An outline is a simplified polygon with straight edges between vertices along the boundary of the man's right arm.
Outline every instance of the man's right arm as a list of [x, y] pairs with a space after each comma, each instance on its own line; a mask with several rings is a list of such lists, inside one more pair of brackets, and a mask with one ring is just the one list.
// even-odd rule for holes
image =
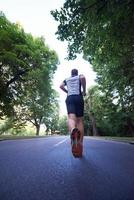
[[80, 75], [80, 80], [82, 87], [83, 91], [82, 92], [84, 97], [86, 94], [86, 79], [84, 75]]
[[68, 93], [67, 89], [65, 87], [65, 83], [63, 81], [60, 86], [61, 89], [66, 93]]

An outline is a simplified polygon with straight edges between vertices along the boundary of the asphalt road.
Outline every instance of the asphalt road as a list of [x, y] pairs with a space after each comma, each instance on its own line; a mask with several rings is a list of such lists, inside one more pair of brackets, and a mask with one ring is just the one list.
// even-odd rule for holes
[[134, 145], [119, 142], [107, 141], [85, 137], [84, 142], [84, 154], [83, 158], [74, 158], [71, 153], [69, 137], [61, 136], [60, 137], [55, 136], [46, 138], [21, 140], [1, 141], [0, 144], [0, 200], [134, 200]]

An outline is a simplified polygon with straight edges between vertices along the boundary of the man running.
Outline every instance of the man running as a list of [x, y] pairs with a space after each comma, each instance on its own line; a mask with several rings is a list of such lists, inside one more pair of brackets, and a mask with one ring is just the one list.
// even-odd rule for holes
[[[84, 103], [83, 96], [87, 95], [86, 94], [86, 80], [84, 75], [78, 75], [78, 70], [76, 69], [72, 69], [71, 73], [71, 77], [68, 78], [61, 83], [60, 87], [63, 91], [67, 93], [66, 104], [68, 115], [68, 127], [70, 134], [71, 132], [72, 146], [72, 153], [76, 155], [78, 152], [79, 156], [82, 156], [83, 143], [84, 129], [83, 117], [84, 113]], [[77, 139], [77, 142], [73, 143], [74, 139]], [[76, 151], [79, 149], [79, 152]], [[76, 148], [76, 146], [78, 147], [80, 148]]]

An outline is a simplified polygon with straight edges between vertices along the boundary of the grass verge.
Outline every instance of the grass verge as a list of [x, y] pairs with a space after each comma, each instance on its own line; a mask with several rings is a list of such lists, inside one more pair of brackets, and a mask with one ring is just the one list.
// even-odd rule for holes
[[134, 137], [120, 137], [106, 136], [101, 136], [99, 137], [95, 137], [98, 138], [107, 140], [111, 140], [121, 142], [131, 143], [134, 144]]
[[7, 135], [0, 135], [0, 141], [7, 140], [12, 140], [23, 139], [27, 139], [38, 138], [42, 138], [46, 137], [46, 135], [44, 136], [21, 136]]

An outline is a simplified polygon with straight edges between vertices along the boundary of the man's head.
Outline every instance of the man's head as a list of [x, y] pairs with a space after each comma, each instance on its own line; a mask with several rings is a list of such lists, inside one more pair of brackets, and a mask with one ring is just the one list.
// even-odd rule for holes
[[77, 76], [78, 74], [78, 70], [76, 69], [72, 69], [71, 72], [71, 76]]

